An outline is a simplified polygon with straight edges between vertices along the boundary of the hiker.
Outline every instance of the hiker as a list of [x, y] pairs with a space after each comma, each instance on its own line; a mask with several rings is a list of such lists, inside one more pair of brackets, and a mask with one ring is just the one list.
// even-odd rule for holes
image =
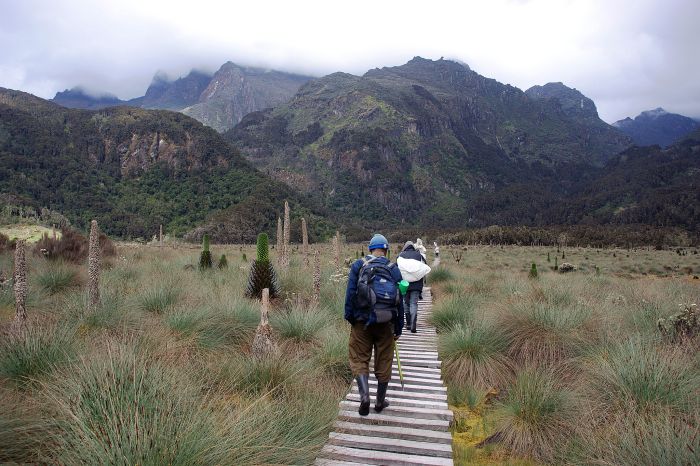
[[403, 315], [403, 302], [400, 297], [398, 283], [403, 279], [397, 266], [389, 261], [386, 256], [389, 246], [387, 239], [379, 234], [375, 234], [368, 243], [369, 254], [365, 258], [356, 260], [352, 265], [349, 273], [345, 304], [345, 319], [352, 325], [349, 343], [349, 357], [352, 374], [356, 379], [360, 396], [359, 414], [365, 416], [369, 414], [370, 397], [369, 390], [369, 363], [374, 348], [374, 373], [378, 383], [376, 394], [375, 411], [380, 412], [390, 404], [384, 399], [391, 378], [394, 348], [394, 343], [401, 335], [404, 322]]
[[421, 239], [422, 238], [417, 238], [416, 243], [415, 241], [414, 247], [422, 256], [425, 261], [427, 258], [426, 256], [427, 252], [426, 248], [425, 248]]
[[418, 300], [421, 298], [425, 275], [431, 270], [427, 265], [426, 258], [414, 244], [413, 242], [407, 240], [397, 260], [397, 263], [404, 279], [409, 282], [408, 290], [404, 296], [404, 310], [406, 314], [406, 328], [413, 333], [417, 333], [417, 314]]

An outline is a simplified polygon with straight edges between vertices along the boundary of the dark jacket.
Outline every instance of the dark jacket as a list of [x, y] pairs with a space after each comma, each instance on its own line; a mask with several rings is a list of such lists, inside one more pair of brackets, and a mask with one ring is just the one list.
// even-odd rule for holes
[[[408, 246], [405, 250], [400, 253], [398, 256], [407, 259], [412, 259], [427, 263], [425, 259], [419, 251], [412, 246]], [[414, 282], [410, 282], [408, 289], [408, 291], [417, 291], [422, 292], [423, 287], [424, 283], [424, 279]]]
[[[364, 261], [372, 256], [368, 256], [363, 259], [359, 259], [353, 263], [349, 272], [345, 303], [345, 310], [344, 319], [353, 324], [358, 321], [360, 313], [354, 309], [353, 303], [356, 292], [360, 269], [362, 268]], [[404, 323], [403, 299], [400, 298], [398, 308], [392, 320], [394, 324], [394, 335], [401, 336]], [[391, 269], [392, 276], [397, 284], [402, 280], [401, 273], [395, 264]], [[389, 260], [384, 257], [379, 257], [374, 260], [388, 265]], [[370, 313], [370, 320], [366, 325], [371, 325], [376, 317], [374, 313]]]

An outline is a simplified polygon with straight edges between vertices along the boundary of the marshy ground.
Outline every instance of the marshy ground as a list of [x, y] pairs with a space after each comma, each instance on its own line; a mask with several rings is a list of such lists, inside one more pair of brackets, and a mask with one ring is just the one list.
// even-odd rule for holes
[[[86, 311], [86, 265], [49, 261], [40, 256], [29, 255], [28, 330], [19, 337], [3, 336], [0, 352], [0, 462], [150, 464], [309, 464], [323, 445], [350, 381], [347, 359], [348, 326], [342, 319], [345, 267], [336, 268], [330, 245], [314, 245], [321, 253], [322, 288], [319, 303], [313, 302], [313, 271], [305, 269], [299, 251], [293, 251], [289, 271], [279, 272], [282, 297], [273, 303], [271, 322], [282, 351], [263, 361], [250, 356], [250, 347], [259, 316], [259, 304], [243, 297], [254, 246], [212, 246], [213, 258], [227, 255], [228, 269], [197, 270], [199, 248], [176, 244], [163, 247], [121, 243], [115, 257], [106, 259], [101, 282], [102, 303], [95, 313]], [[452, 247], [442, 248], [442, 264], [429, 277], [435, 299], [433, 322], [440, 331], [439, 347], [450, 402], [455, 411], [454, 448], [456, 464], [694, 464], [700, 454], [700, 361], [695, 340], [676, 341], [660, 334], [656, 321], [700, 300], [700, 255], [696, 249], [642, 250], [489, 246]], [[12, 289], [0, 291], [0, 326], [6, 327], [14, 313]], [[554, 261], [574, 264], [578, 270], [565, 274], [553, 271]], [[0, 269], [11, 275], [12, 254], [0, 254]], [[362, 246], [344, 245], [344, 257], [355, 258]], [[532, 262], [538, 267], [537, 277], [529, 277]]]

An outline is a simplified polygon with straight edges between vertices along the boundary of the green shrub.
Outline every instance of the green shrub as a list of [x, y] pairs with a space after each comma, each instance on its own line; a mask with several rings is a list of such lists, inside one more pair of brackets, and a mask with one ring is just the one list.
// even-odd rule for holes
[[470, 325], [458, 324], [448, 329], [445, 333], [441, 334], [439, 340], [439, 351], [443, 361], [443, 372], [447, 380], [458, 385], [466, 385], [476, 387], [480, 389], [503, 388], [511, 378], [512, 372], [511, 364], [505, 353], [508, 347], [508, 341], [496, 327], [483, 324]]
[[59, 263], [48, 264], [48, 266], [37, 275], [37, 283], [45, 290], [51, 294], [55, 294], [72, 287], [79, 285], [79, 278], [77, 272], [72, 268], [62, 263], [58, 262]]
[[438, 332], [446, 331], [455, 326], [461, 324], [468, 325], [473, 322], [478, 300], [470, 294], [456, 294], [439, 302], [435, 307], [432, 314], [429, 319], [430, 323], [435, 326]]
[[538, 274], [537, 267], [535, 263], [532, 263], [531, 268], [529, 272], [529, 277], [533, 279], [534, 279], [538, 278]]
[[59, 366], [72, 360], [76, 354], [76, 345], [73, 332], [65, 327], [43, 326], [35, 324], [28, 324], [23, 332], [16, 334], [10, 334], [1, 340], [0, 347], [0, 377], [5, 377], [23, 385], [29, 383], [34, 379], [50, 372]]
[[517, 374], [514, 384], [507, 391], [505, 397], [494, 405], [492, 416], [498, 435], [506, 449], [513, 455], [527, 455], [544, 462], [552, 461], [556, 453], [565, 447], [574, 434], [576, 423], [580, 421], [580, 411], [574, 403], [575, 397], [574, 393], [560, 386], [556, 381], [559, 377], [553, 373], [534, 369], [526, 369]]

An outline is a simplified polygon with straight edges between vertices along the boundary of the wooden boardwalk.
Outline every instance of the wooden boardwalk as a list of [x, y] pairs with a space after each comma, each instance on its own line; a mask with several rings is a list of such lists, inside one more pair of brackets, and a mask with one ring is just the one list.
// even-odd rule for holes
[[[404, 377], [404, 389], [400, 384], [397, 365], [394, 359], [392, 379], [386, 396], [391, 405], [378, 414], [373, 410], [377, 384], [374, 374], [370, 374], [370, 393], [371, 397], [370, 414], [364, 417], [358, 415], [359, 395], [355, 381], [347, 396], [340, 404], [340, 413], [327, 442], [316, 461], [315, 465], [355, 465], [360, 464], [383, 465], [452, 465], [452, 438], [448, 428], [454, 414], [448, 409], [446, 389], [442, 382], [437, 350], [437, 337], [435, 329], [426, 322], [432, 310], [432, 298], [430, 289], [426, 287], [418, 307], [418, 330], [416, 335], [405, 329], [399, 341], [399, 350]], [[370, 372], [374, 365], [370, 362]]]

